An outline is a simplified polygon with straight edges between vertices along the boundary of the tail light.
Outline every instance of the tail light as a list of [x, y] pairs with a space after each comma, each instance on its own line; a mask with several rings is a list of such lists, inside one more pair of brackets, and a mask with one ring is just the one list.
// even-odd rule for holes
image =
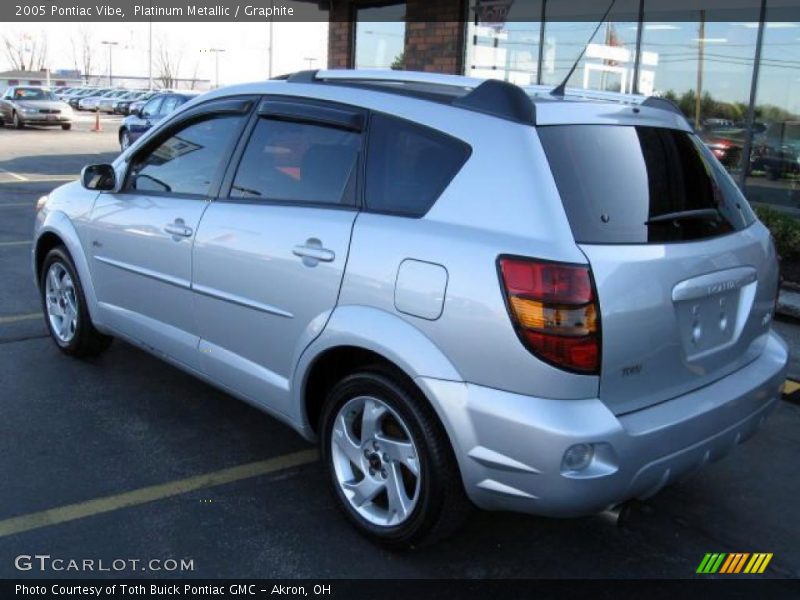
[[513, 257], [501, 257], [498, 262], [500, 274], [509, 313], [521, 341], [535, 356], [559, 368], [586, 374], [595, 374], [599, 372], [600, 360], [601, 327], [599, 309], [590, 269], [584, 266]]

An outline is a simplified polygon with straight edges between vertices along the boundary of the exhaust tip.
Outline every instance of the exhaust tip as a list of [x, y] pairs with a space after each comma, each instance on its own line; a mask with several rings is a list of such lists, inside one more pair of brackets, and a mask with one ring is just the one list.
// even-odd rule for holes
[[627, 524], [631, 516], [633, 506], [631, 501], [627, 501], [609, 508], [608, 508], [597, 515], [609, 524], [616, 527], [622, 527]]

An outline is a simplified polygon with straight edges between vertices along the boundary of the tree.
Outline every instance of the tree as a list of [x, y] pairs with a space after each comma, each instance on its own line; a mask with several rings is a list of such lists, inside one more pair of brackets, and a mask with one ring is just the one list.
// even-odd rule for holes
[[89, 26], [83, 25], [78, 30], [76, 34], [70, 40], [72, 48], [74, 69], [82, 74], [85, 83], [89, 84], [89, 78], [93, 71], [95, 64], [94, 60], [97, 49], [93, 39], [92, 30]]
[[396, 55], [390, 67], [393, 70], [404, 70], [404, 51], [402, 51]]
[[43, 71], [47, 65], [48, 51], [47, 36], [42, 32], [32, 34], [28, 32], [3, 32], [2, 37], [2, 47], [7, 60], [12, 70], [27, 71]]
[[180, 65], [182, 58], [182, 49], [174, 49], [162, 38], [158, 40], [156, 55], [155, 58], [157, 75], [156, 79], [163, 88], [172, 88], [177, 87], [179, 76]]

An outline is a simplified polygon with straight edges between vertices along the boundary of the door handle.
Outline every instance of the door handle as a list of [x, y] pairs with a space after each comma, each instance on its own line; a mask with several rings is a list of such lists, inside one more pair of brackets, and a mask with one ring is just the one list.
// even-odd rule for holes
[[182, 219], [177, 218], [174, 223], [171, 223], [164, 226], [164, 231], [175, 237], [190, 237], [193, 232], [192, 228], [188, 227]]
[[322, 247], [321, 241], [315, 238], [309, 238], [304, 245], [298, 245], [293, 248], [293, 254], [303, 259], [304, 264], [308, 266], [313, 266], [320, 262], [332, 262], [335, 258], [335, 253], [331, 250]]

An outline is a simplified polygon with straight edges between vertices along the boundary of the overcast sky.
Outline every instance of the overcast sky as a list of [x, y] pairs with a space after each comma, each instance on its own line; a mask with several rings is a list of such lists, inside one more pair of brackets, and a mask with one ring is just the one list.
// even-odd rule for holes
[[[181, 57], [179, 77], [188, 78], [196, 77], [213, 81], [215, 74], [214, 54], [200, 52], [207, 48], [222, 48], [226, 52], [219, 54], [219, 76], [221, 85], [267, 78], [269, 30], [269, 23], [227, 22], [223, 23], [153, 23], [153, 38], [154, 56], [161, 45], [169, 48], [170, 52]], [[101, 45], [100, 41], [114, 41], [120, 44], [113, 48], [113, 77], [136, 76], [146, 77], [148, 73], [148, 47], [149, 23], [3, 23], [4, 33], [26, 33], [32, 36], [47, 36], [49, 65], [52, 70], [75, 68], [72, 40], [79, 38], [81, 29], [90, 28], [90, 34], [96, 47], [96, 74], [108, 74], [108, 47]], [[282, 22], [273, 24], [274, 36], [273, 75], [304, 69], [325, 67], [327, 63], [327, 22], [295, 23]], [[11, 66], [4, 55], [0, 57], [0, 70], [7, 70]], [[154, 58], [153, 76], [157, 77], [157, 62]]]

